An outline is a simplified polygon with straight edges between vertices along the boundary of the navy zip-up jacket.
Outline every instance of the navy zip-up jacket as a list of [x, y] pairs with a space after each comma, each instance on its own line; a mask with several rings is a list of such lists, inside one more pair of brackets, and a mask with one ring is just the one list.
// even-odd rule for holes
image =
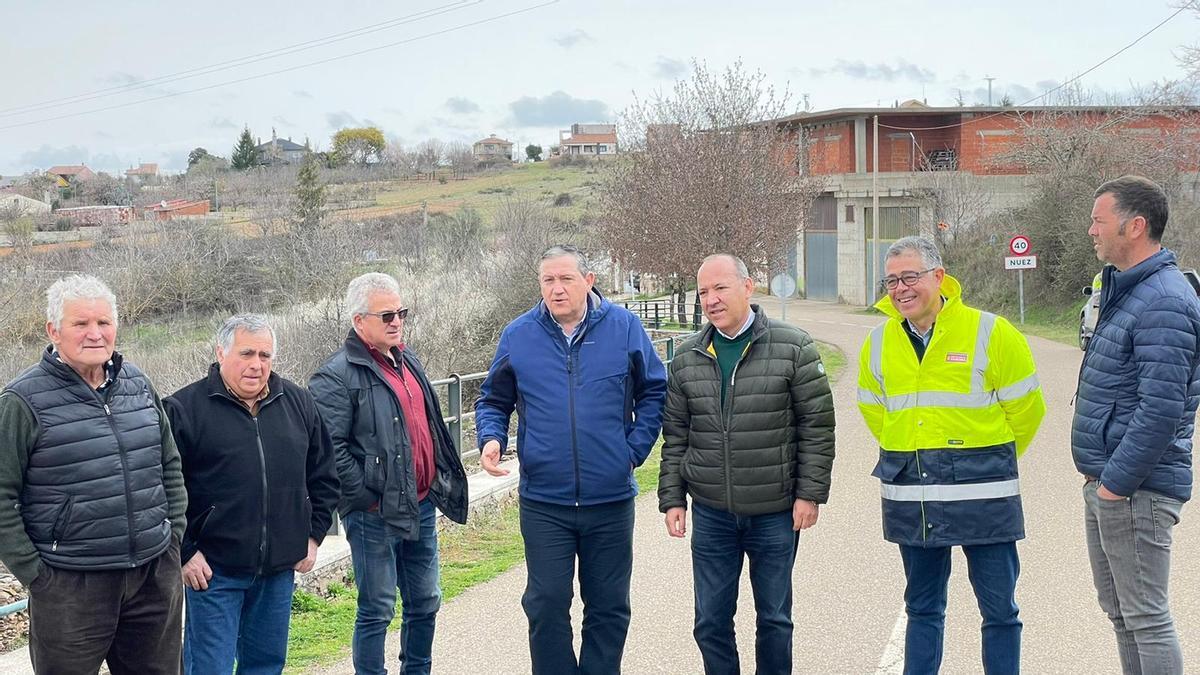
[[1192, 493], [1192, 440], [1200, 391], [1200, 302], [1190, 284], [1177, 268], [1174, 253], [1165, 249], [1122, 273], [1110, 266], [1104, 270], [1099, 321], [1081, 366], [1072, 434], [1072, 450], [1077, 469], [1083, 474], [1099, 478], [1104, 487], [1121, 496], [1129, 496], [1142, 488], [1186, 502]]
[[502, 333], [494, 359], [475, 408], [479, 447], [494, 438], [506, 450], [510, 415], [518, 414], [517, 451], [520, 462], [520, 496], [531, 500], [562, 505], [588, 506], [626, 499], [638, 494], [631, 470], [645, 461], [659, 436], [666, 393], [666, 371], [638, 318], [626, 309], [613, 305], [594, 291], [589, 297], [589, 311], [570, 344], [542, 302], [510, 323]]

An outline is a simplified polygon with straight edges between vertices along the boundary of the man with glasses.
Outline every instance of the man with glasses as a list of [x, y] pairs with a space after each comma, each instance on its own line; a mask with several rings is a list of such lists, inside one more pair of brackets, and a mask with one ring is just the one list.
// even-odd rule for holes
[[[632, 471], [647, 459], [659, 435], [666, 384], [665, 369], [639, 320], [631, 312], [604, 299], [593, 287], [595, 277], [581, 251], [571, 246], [554, 246], [544, 253], [538, 267], [542, 301], [505, 327], [475, 409], [482, 468], [494, 476], [509, 473], [497, 465], [508, 442], [509, 419], [514, 411], [518, 416], [518, 455], [520, 462], [520, 525], [525, 545], [528, 576], [522, 603], [528, 619], [532, 670], [535, 675], [618, 674], [629, 624], [635, 484]], [[577, 659], [574, 649], [570, 614], [577, 562], [583, 608], [582, 645]]]
[[351, 281], [344, 302], [353, 324], [342, 348], [320, 367], [308, 383], [333, 442], [342, 495], [338, 508], [346, 527], [358, 594], [358, 607], [352, 646], [353, 664], [358, 675], [373, 675], [386, 673], [384, 651], [387, 628], [394, 616], [397, 588], [402, 601], [399, 671], [410, 675], [429, 673], [436, 616], [440, 603], [436, 510], [458, 523], [466, 522], [468, 504], [466, 475], [436, 397], [417, 357], [404, 345], [403, 328], [409, 310], [401, 304], [399, 284], [389, 274], [367, 273]]
[[1160, 244], [1169, 215], [1167, 194], [1157, 184], [1140, 176], [1125, 176], [1101, 185], [1096, 191], [1089, 230], [1099, 260], [1104, 261], [1100, 315], [1081, 366], [1072, 431], [1072, 451], [1076, 467], [1085, 479], [1082, 491], [1089, 558], [1100, 605], [1114, 626], [1122, 672], [1172, 675], [1184, 672], [1180, 643], [1169, 607], [1168, 587], [1173, 526], [1178, 523], [1184, 503], [1190, 499], [1193, 485], [1192, 450], [1197, 407], [1200, 403], [1200, 301], [1177, 265], [1174, 253]]
[[858, 401], [864, 419], [881, 446], [873, 475], [881, 480], [884, 539], [898, 544], [907, 582], [904, 596], [908, 619], [905, 644], [905, 673], [937, 673], [940, 665], [952, 546], [962, 546], [982, 617], [982, 669], [989, 675], [1019, 673], [1021, 625], [1014, 594], [1020, 566], [1015, 542], [1025, 536], [1016, 460], [1029, 447], [1046, 409], [1031, 352], [1024, 337], [1004, 318], [964, 305], [959, 282], [945, 272], [937, 246], [923, 237], [904, 237], [888, 248], [881, 288], [888, 295], [874, 305], [890, 318], [872, 331], [860, 354]]

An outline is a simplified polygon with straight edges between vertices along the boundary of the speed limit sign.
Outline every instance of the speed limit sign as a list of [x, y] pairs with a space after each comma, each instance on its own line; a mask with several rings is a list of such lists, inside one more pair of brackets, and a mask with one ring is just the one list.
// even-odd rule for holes
[[1012, 254], [1018, 256], [1027, 255], [1029, 252], [1031, 247], [1030, 240], [1025, 235], [1017, 235], [1012, 237], [1009, 243], [1009, 247]]

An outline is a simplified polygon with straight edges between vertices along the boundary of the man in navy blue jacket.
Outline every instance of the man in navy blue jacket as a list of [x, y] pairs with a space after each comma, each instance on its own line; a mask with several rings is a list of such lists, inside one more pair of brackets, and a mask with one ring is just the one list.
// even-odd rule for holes
[[[509, 420], [515, 410], [518, 416], [517, 451], [520, 467], [521, 532], [524, 537], [528, 576], [522, 603], [528, 618], [532, 667], [534, 675], [618, 674], [630, 617], [629, 591], [632, 562], [633, 499], [638, 490], [631, 471], [645, 461], [659, 436], [666, 390], [666, 371], [638, 318], [604, 299], [592, 288], [595, 277], [579, 249], [558, 245], [544, 252], [538, 270], [543, 301], [505, 327], [475, 410], [482, 467], [493, 476], [508, 473], [497, 465], [507, 445]], [[581, 653], [574, 655], [570, 618], [576, 557], [584, 609]]]
[[1159, 243], [1168, 218], [1168, 199], [1160, 187], [1143, 177], [1125, 176], [1098, 187], [1089, 230], [1099, 259], [1111, 264], [1104, 269], [1098, 325], [1081, 365], [1072, 434], [1072, 449], [1076, 467], [1084, 476], [1085, 526], [1091, 565], [1101, 607], [1114, 625], [1123, 673], [1182, 674], [1182, 655], [1167, 600], [1172, 529], [1192, 491], [1192, 440], [1200, 390], [1200, 300], [1177, 267], [1174, 254]]

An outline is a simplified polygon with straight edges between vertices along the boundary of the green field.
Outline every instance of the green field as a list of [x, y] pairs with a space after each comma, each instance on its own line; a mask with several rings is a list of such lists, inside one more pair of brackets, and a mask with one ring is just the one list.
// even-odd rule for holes
[[[506, 199], [535, 201], [551, 207], [553, 212], [565, 219], [580, 216], [594, 200], [601, 176], [599, 164], [594, 163], [583, 165], [562, 165], [537, 161], [457, 179], [448, 172], [433, 180], [400, 180], [377, 183], [378, 193], [375, 207], [361, 211], [406, 212], [418, 210], [425, 201], [431, 213], [451, 213], [462, 207], [471, 207], [489, 217]], [[555, 206], [556, 199], [561, 205]]]

